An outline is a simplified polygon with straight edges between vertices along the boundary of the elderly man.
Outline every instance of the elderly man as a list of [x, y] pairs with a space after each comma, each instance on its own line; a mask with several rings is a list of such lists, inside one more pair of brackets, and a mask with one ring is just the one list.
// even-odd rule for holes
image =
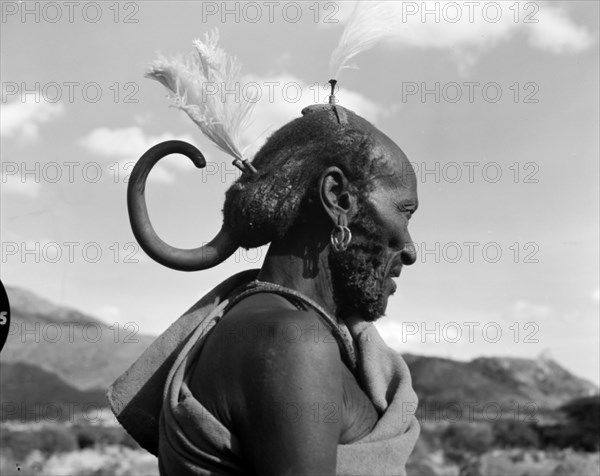
[[[177, 269], [203, 269], [221, 262], [239, 246], [249, 248], [271, 243], [261, 270], [228, 291], [222, 306], [209, 316], [210, 325], [190, 332], [169, 362], [160, 412], [157, 447], [161, 475], [265, 475], [405, 474], [404, 465], [420, 431], [414, 415], [416, 400], [408, 371], [400, 356], [385, 346], [371, 323], [382, 316], [404, 265], [413, 264], [416, 257], [407, 224], [418, 205], [416, 180], [406, 156], [392, 140], [358, 115], [337, 105], [316, 105], [305, 108], [300, 116], [274, 133], [251, 162], [256, 173], [244, 173], [226, 194], [223, 229], [209, 246], [193, 250], [175, 250], [157, 238], [148, 220], [143, 197], [143, 181], [158, 157], [145, 160], [146, 169], [132, 176], [130, 203], [135, 234], [146, 251], [159, 261]], [[120, 419], [135, 437], [134, 423]]]

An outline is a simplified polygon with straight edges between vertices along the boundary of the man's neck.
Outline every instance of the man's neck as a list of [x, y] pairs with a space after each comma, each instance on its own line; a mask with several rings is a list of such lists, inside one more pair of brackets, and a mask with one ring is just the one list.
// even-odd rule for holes
[[298, 291], [316, 302], [332, 315], [336, 315], [336, 306], [334, 298], [328, 261], [328, 247], [315, 246], [313, 251], [307, 250], [304, 246], [300, 250], [296, 245], [303, 241], [298, 239], [293, 243], [286, 243], [286, 240], [282, 240], [278, 243], [272, 243], [269, 249], [262, 267], [258, 275], [258, 280], [270, 282]]

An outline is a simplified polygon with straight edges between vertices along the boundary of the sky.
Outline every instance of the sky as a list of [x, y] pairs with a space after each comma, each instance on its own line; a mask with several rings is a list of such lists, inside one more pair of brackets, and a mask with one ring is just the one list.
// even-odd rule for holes
[[[599, 384], [599, 78], [599, 3], [594, 1], [540, 2], [388, 2], [386, 20], [364, 17], [384, 37], [352, 60], [356, 67], [339, 73], [338, 102], [375, 124], [403, 149], [416, 170], [420, 205], [409, 227], [420, 255], [414, 265], [403, 270], [398, 289], [378, 327], [388, 343], [403, 352], [468, 360], [480, 356], [551, 357], [577, 375]], [[163, 85], [143, 77], [148, 64], [160, 54], [168, 57], [193, 51], [193, 41], [217, 27], [222, 48], [241, 63], [241, 91], [231, 93], [239, 100], [258, 91], [252, 124], [241, 133], [250, 158], [271, 132], [299, 115], [303, 106], [326, 101], [330, 59], [354, 6], [354, 2], [149, 2], [2, 2], [1, 39], [1, 277], [3, 284], [24, 287], [46, 298], [123, 326], [133, 322], [141, 333], [159, 334], [207, 291], [235, 272], [260, 266], [267, 247], [240, 251], [215, 269], [193, 273], [176, 272], [151, 261], [136, 244], [126, 216], [126, 181], [134, 162], [152, 145], [168, 139], [183, 139], [202, 149], [210, 165], [199, 171], [183, 156], [166, 157], [151, 173], [146, 191], [153, 225], [164, 240], [178, 247], [195, 247], [210, 240], [221, 226], [224, 193], [240, 174], [227, 156], [208, 141], [185, 113], [171, 106]]]

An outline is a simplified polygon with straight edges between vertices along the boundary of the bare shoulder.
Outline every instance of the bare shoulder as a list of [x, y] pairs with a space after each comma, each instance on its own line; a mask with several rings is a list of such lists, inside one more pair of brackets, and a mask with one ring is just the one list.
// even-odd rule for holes
[[339, 347], [332, 333], [315, 311], [298, 310], [284, 298], [273, 294], [261, 293], [248, 298], [222, 320], [222, 331], [230, 336], [236, 344], [238, 352], [244, 355], [246, 364], [258, 361], [271, 361], [286, 362], [290, 360], [289, 364], [294, 364], [294, 360], [308, 361], [316, 359], [323, 364], [330, 360], [336, 363], [341, 362]]
[[192, 379], [192, 393], [229, 428], [243, 443], [244, 456], [257, 474], [278, 475], [292, 469], [295, 474], [334, 474], [336, 451], [342, 430], [342, 418], [331, 421], [322, 419], [324, 409], [342, 409], [344, 394], [344, 367], [337, 342], [316, 312], [299, 310], [281, 296], [260, 293], [243, 300], [222, 318], [209, 337], [198, 364], [196, 378]]
[[268, 395], [276, 399], [308, 400], [318, 394], [326, 398], [335, 398], [342, 395], [343, 377], [343, 365], [338, 344], [330, 331], [315, 311], [298, 310], [285, 299], [274, 294], [260, 294], [248, 298], [219, 324], [221, 336], [229, 335], [227, 341], [234, 345], [228, 345], [231, 359], [239, 377], [236, 384], [240, 390], [240, 407], [248, 408], [257, 399]]
[[239, 322], [252, 322], [259, 331], [259, 338], [251, 345], [248, 341], [238, 348], [240, 361], [239, 401], [232, 408], [232, 423], [245, 445], [245, 454], [258, 474], [283, 474], [284, 468], [294, 474], [334, 474], [336, 451], [342, 430], [342, 418], [329, 421], [322, 417], [324, 409], [341, 409], [344, 397], [343, 366], [338, 345], [330, 332], [315, 312], [295, 309], [275, 300], [247, 302], [248, 307], [239, 309]]

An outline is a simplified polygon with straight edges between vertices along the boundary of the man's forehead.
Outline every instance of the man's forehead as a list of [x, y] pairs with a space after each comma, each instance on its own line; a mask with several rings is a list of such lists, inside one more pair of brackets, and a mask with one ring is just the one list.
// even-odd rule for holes
[[[371, 153], [371, 157], [377, 161], [377, 168], [375, 180], [379, 180], [389, 188], [398, 189], [408, 189], [416, 198], [416, 177], [413, 169], [407, 157], [397, 144], [389, 137], [367, 120], [351, 111], [339, 106], [338, 107], [344, 110], [348, 121], [352, 127], [365, 133], [370, 137], [372, 146]], [[325, 113], [331, 116], [332, 112], [331, 106], [323, 105], [312, 105], [302, 111], [304, 117], [310, 118], [309, 113]]]
[[412, 190], [416, 196], [417, 181], [413, 167], [404, 153], [395, 142], [382, 132], [374, 128], [372, 135], [374, 142], [372, 153], [382, 161], [383, 175], [387, 177], [387, 181], [389, 185], [395, 188], [407, 188]]

